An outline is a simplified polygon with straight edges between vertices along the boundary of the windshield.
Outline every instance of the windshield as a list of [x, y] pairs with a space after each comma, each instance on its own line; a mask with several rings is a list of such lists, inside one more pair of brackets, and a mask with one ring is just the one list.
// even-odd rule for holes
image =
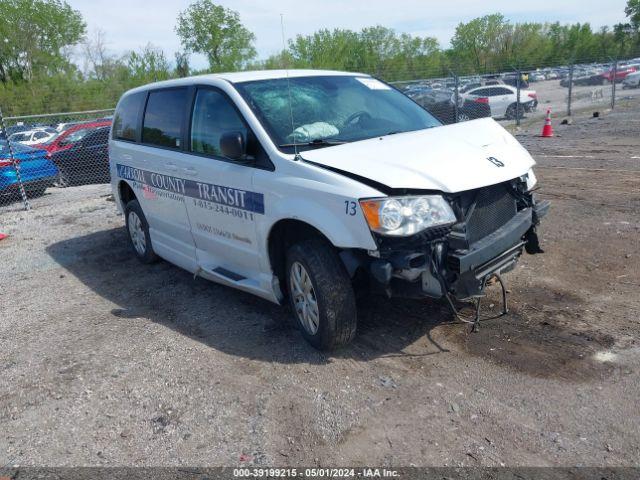
[[441, 126], [440, 122], [406, 96], [384, 83], [369, 77], [339, 76], [315, 76], [311, 77], [283, 78], [239, 83], [235, 86], [260, 120], [276, 145], [285, 151], [292, 152], [295, 144], [300, 150], [362, 140], [380, 136]]
[[69, 134], [64, 138], [59, 141], [60, 145], [66, 145], [77, 142], [82, 139], [93, 130], [90, 128], [82, 128], [84, 129], [79, 129]]

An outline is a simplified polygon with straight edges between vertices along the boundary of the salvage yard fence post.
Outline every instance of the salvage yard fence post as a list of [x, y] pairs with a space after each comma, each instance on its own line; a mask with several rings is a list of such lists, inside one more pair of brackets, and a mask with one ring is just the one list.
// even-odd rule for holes
[[611, 109], [613, 110], [615, 107], [616, 87], [616, 83], [618, 67], [618, 62], [616, 59], [613, 63], [613, 66], [611, 78], [611, 84], [612, 88], [611, 93]]
[[574, 71], [574, 65], [572, 62], [569, 67], [568, 87], [567, 108], [567, 117], [571, 117], [572, 113], [571, 109], [572, 105], [573, 81]]
[[455, 103], [454, 107], [455, 123], [459, 123], [459, 103], [460, 99], [459, 92], [459, 78], [457, 74], [450, 70], [450, 74], [453, 76], [454, 82], [454, 103]]
[[6, 141], [9, 155], [9, 160], [15, 172], [18, 188], [25, 210], [30, 210], [30, 204], [22, 181], [19, 162], [15, 157], [12, 142], [9, 138], [5, 125], [4, 116], [0, 107], [0, 125], [1, 139]]
[[521, 123], [520, 119], [521, 103], [521, 85], [522, 75], [519, 69], [516, 69], [516, 87], [517, 91], [516, 93], [517, 97], [516, 100], [516, 126], [519, 127]]

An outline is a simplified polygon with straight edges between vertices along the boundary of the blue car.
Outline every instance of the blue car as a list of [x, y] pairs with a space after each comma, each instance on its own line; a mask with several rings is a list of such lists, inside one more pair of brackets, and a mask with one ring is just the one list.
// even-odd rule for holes
[[[58, 175], [58, 168], [47, 156], [46, 151], [12, 142], [13, 155], [20, 173], [21, 180], [29, 196], [38, 196], [43, 194], [46, 188], [53, 185]], [[0, 195], [9, 195], [19, 193], [19, 188], [16, 169], [11, 157], [8, 143], [6, 139], [0, 139]]]

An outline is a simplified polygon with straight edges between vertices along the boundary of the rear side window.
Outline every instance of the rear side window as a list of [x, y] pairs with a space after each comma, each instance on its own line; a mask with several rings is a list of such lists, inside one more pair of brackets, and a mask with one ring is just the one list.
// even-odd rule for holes
[[187, 89], [184, 88], [155, 91], [150, 92], [145, 112], [143, 124], [142, 141], [144, 143], [162, 147], [179, 149], [182, 136], [182, 126], [187, 100]]
[[136, 141], [138, 134], [138, 118], [141, 107], [145, 98], [146, 92], [140, 92], [124, 97], [118, 104], [113, 123], [113, 138], [123, 140]]
[[489, 88], [483, 88], [481, 89], [477, 89], [470, 92], [470, 94], [478, 96], [489, 96], [490, 94], [491, 89]]

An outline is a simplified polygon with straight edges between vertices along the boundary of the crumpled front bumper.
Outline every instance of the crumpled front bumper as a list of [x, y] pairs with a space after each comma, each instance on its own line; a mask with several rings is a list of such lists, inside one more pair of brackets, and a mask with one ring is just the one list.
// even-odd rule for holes
[[471, 244], [466, 244], [460, 241], [455, 232], [440, 232], [418, 245], [410, 245], [399, 242], [397, 248], [387, 249], [381, 257], [370, 262], [368, 268], [374, 289], [382, 290], [387, 296], [443, 298], [447, 293], [458, 299], [465, 299], [481, 295], [487, 278], [493, 274], [500, 274], [512, 270], [525, 249], [529, 253], [541, 253], [536, 232], [536, 227], [549, 208], [549, 202], [539, 202], [521, 210], [505, 224], [490, 234]]

